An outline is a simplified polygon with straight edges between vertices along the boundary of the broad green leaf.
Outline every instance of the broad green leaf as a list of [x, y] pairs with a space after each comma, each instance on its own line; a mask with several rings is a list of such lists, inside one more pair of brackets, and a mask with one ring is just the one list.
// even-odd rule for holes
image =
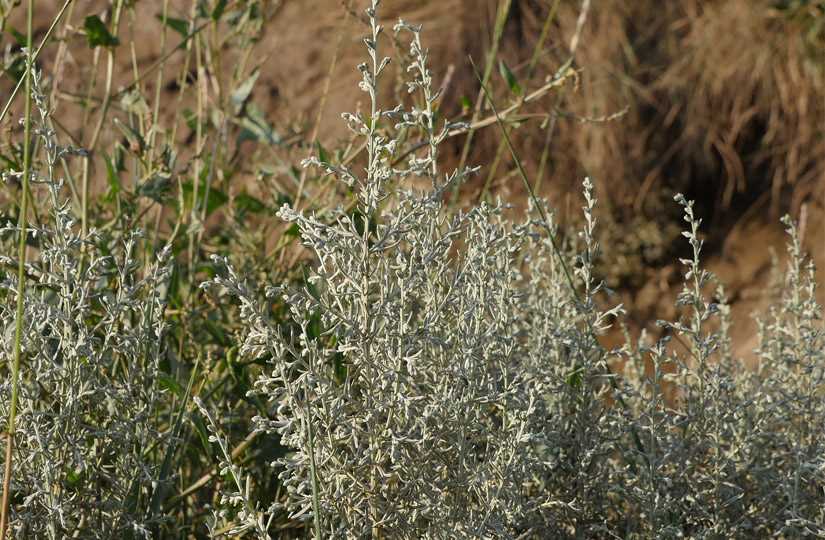
[[105, 25], [97, 15], [90, 15], [85, 18], [84, 23], [84, 28], [89, 47], [93, 49], [99, 46], [110, 48], [120, 45], [117, 37], [113, 36]]
[[[168, 17], [167, 15], [165, 24], [183, 37], [187, 37], [189, 33], [189, 29], [190, 25], [186, 20], [176, 18]], [[162, 14], [157, 14], [156, 17], [163, 24], [164, 19]]]

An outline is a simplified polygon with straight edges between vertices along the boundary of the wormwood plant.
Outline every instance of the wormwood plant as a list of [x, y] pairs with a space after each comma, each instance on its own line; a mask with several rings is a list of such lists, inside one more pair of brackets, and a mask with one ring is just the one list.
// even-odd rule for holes
[[[326, 222], [283, 205], [278, 215], [298, 226], [304, 243], [319, 261], [302, 289], [269, 288], [264, 302], [223, 258], [224, 273], [204, 285], [237, 297], [246, 326], [241, 352], [251, 358], [267, 357], [273, 367], [256, 381], [256, 391], [271, 402], [273, 418], [257, 418], [255, 430], [278, 433], [290, 452], [273, 464], [288, 492], [285, 500], [265, 510], [269, 513], [286, 511], [291, 518], [311, 520], [316, 537], [444, 537], [513, 537], [539, 531], [561, 531], [553, 515], [573, 511], [577, 497], [596, 497], [604, 478], [601, 463], [621, 431], [607, 441], [597, 437], [616, 416], [600, 398], [608, 390], [602, 379], [605, 359], [592, 330], [602, 331], [610, 314], [600, 312], [592, 299], [599, 289], [592, 277], [593, 238], [592, 197], [587, 209], [589, 227], [583, 233], [586, 248], [578, 260], [577, 281], [584, 290], [583, 301], [577, 302], [564, 278], [560, 262], [537, 220], [511, 225], [503, 216], [504, 206], [483, 204], [467, 213], [447, 215], [441, 202], [447, 189], [474, 171], [439, 172], [437, 148], [453, 125], [436, 121], [436, 95], [418, 28], [399, 21], [394, 32], [410, 36], [409, 92], [419, 95], [419, 106], [382, 109], [377, 98], [380, 77], [389, 60], [378, 53], [381, 28], [376, 19], [377, 0], [367, 9], [371, 33], [365, 40], [370, 62], [360, 65], [362, 88], [371, 99], [368, 114], [343, 114], [351, 131], [366, 139], [368, 158], [364, 173], [313, 157], [303, 165], [320, 167], [352, 188], [358, 203], [354, 215], [340, 210]], [[243, 483], [222, 451], [224, 466], [235, 480], [224, 502], [238, 508], [240, 524], [230, 531], [262, 530], [262, 511], [244, 497]], [[428, 142], [423, 154], [412, 156], [403, 169], [391, 166], [397, 143], [385, 133], [391, 129], [418, 130]], [[555, 471], [574, 469], [575, 495], [558, 499], [561, 477]], [[402, 189], [401, 181], [410, 177], [429, 180], [432, 188], [424, 194]], [[287, 306], [292, 321], [281, 325], [272, 315], [272, 305], [281, 302]], [[218, 427], [210, 422], [223, 449]]]
[[[41, 155], [30, 174], [34, 192], [41, 195], [38, 221], [23, 231], [35, 256], [25, 267], [25, 277], [31, 284], [25, 289], [19, 402], [14, 452], [10, 527], [14, 538], [116, 538], [149, 537], [149, 528], [158, 521], [152, 503], [166, 437], [161, 437], [156, 426], [160, 394], [157, 382], [158, 365], [162, 354], [164, 292], [170, 269], [168, 249], [160, 252], [155, 265], [142, 271], [134, 252], [139, 233], [134, 231], [122, 244], [108, 245], [93, 230], [83, 235], [63, 194], [63, 181], [56, 170], [60, 162], [79, 152], [59, 144], [50, 126], [48, 105], [37, 73], [33, 72], [33, 95], [38, 116], [33, 130]], [[3, 364], [13, 355], [14, 301], [21, 284], [13, 273], [3, 276], [0, 313], [3, 335]], [[11, 378], [5, 377], [1, 388], [0, 414], [5, 418], [8, 413]], [[3, 254], [3, 265], [16, 267], [16, 262]], [[10, 171], [3, 177], [19, 177], [21, 173]], [[2, 234], [17, 230], [12, 226], [4, 226]]]
[[[388, 108], [378, 98], [388, 62], [379, 52], [383, 35], [372, 0], [369, 9], [368, 61], [359, 67], [369, 108], [342, 116], [367, 153], [361, 165], [335, 161], [323, 151], [303, 164], [339, 180], [352, 196], [352, 205], [313, 213], [285, 203], [278, 213], [315, 259], [302, 278], [288, 265], [275, 268], [284, 281], [260, 291], [248, 276], [264, 267], [240, 232], [248, 226], [239, 216], [265, 204], [247, 196], [229, 235], [211, 237], [206, 224], [211, 205], [223, 204], [210, 179], [230, 173], [244, 156], [234, 155], [221, 166], [196, 156], [193, 180], [167, 224], [160, 206], [145, 240], [133, 228], [147, 214], [138, 213], [146, 178], [177, 179], [184, 174], [157, 130], [125, 131], [134, 141], [134, 193], [119, 184], [120, 166], [110, 168], [111, 195], [90, 206], [69, 177], [78, 151], [58, 145], [39, 77], [32, 75], [36, 120], [30, 138], [32, 173], [4, 171], [11, 192], [22, 176], [31, 179], [31, 224], [20, 228], [7, 219], [0, 224], [0, 315], [3, 371], [13, 353], [15, 325], [21, 323], [20, 397], [12, 465], [10, 532], [17, 538], [278, 537], [310, 533], [317, 538], [792, 538], [825, 536], [825, 485], [823, 332], [813, 269], [805, 260], [794, 224], [787, 218], [789, 266], [773, 308], [760, 315], [759, 369], [747, 371], [732, 353], [725, 290], [702, 265], [701, 224], [690, 201], [678, 196], [687, 225], [684, 288], [678, 298], [679, 318], [660, 322], [664, 338], [607, 351], [598, 338], [622, 310], [601, 308], [606, 297], [593, 267], [598, 259], [593, 185], [584, 181], [583, 230], [561, 237], [544, 202], [533, 198], [523, 221], [513, 222], [511, 209], [499, 202], [454, 213], [441, 201], [476, 168], [441, 172], [439, 145], [463, 126], [442, 120], [419, 28], [400, 21], [394, 28], [396, 41], [409, 43], [409, 103]], [[217, 274], [202, 287], [239, 303], [238, 321], [226, 303], [208, 304], [192, 284], [217, 267]], [[252, 432], [235, 448], [224, 434], [257, 409]], [[241, 115], [257, 74], [251, 75], [226, 101]], [[0, 386], [0, 417], [10, 414], [13, 368]], [[27, 257], [21, 282], [10, 242], [18, 234]], [[199, 157], [212, 125], [193, 124]], [[200, 1], [195, 7], [218, 26], [224, 3], [207, 12]], [[235, 246], [208, 267], [201, 257]], [[210, 146], [220, 150], [229, 132], [221, 128]], [[258, 377], [246, 402], [241, 400], [251, 373]], [[144, 256], [150, 248], [173, 243], [155, 258]], [[203, 464], [207, 452], [218, 455], [218, 468]], [[23, 318], [14, 312], [24, 282]], [[175, 377], [190, 371], [186, 391]], [[186, 43], [204, 26], [191, 24]], [[80, 165], [100, 154], [92, 146]], [[258, 12], [252, 3], [234, 14]]]
[[669, 335], [653, 346], [641, 345], [625, 368], [625, 377], [634, 385], [628, 399], [634, 411], [634, 422], [644, 434], [643, 468], [630, 481], [627, 501], [634, 509], [631, 524], [642, 535], [660, 538], [695, 536], [718, 538], [744, 538], [774, 536], [782, 538], [821, 537], [825, 532], [823, 505], [825, 501], [825, 465], [821, 438], [811, 438], [812, 430], [821, 432], [825, 419], [823, 412], [823, 334], [820, 309], [815, 300], [813, 266], [805, 264], [796, 228], [789, 218], [783, 218], [790, 238], [788, 271], [780, 293], [779, 305], [760, 318], [759, 365], [757, 372], [749, 371], [731, 355], [729, 332], [731, 322], [723, 288], [717, 284], [713, 302], [703, 292], [716, 279], [701, 266], [700, 220], [693, 214], [693, 203], [677, 195], [690, 228], [683, 233], [692, 247], [692, 257], [681, 261], [686, 266], [685, 285], [676, 303], [685, 309], [681, 320], [662, 323]]
[[[820, 432], [825, 425], [821, 313], [814, 299], [813, 270], [804, 266], [799, 240], [789, 219], [790, 266], [780, 303], [762, 323], [759, 372], [749, 372], [732, 356], [728, 332], [731, 323], [723, 289], [701, 265], [702, 241], [692, 203], [680, 196], [692, 257], [684, 259], [684, 288], [678, 299], [680, 319], [661, 322], [665, 338], [607, 352], [597, 339], [622, 309], [601, 310], [596, 300], [604, 289], [592, 272], [596, 254], [593, 186], [585, 180], [584, 229], [556, 250], [556, 229], [533, 200], [526, 221], [512, 224], [500, 203], [450, 215], [442, 204], [445, 192], [475, 170], [439, 171], [438, 148], [452, 124], [437, 119], [436, 98], [418, 28], [399, 21], [394, 32], [410, 37], [409, 89], [419, 104], [385, 109], [378, 102], [379, 81], [388, 60], [379, 54], [378, 0], [369, 6], [370, 34], [364, 39], [370, 60], [359, 67], [370, 110], [342, 116], [353, 133], [365, 139], [368, 157], [363, 171], [315, 157], [305, 161], [350, 186], [356, 200], [354, 212], [338, 209], [329, 218], [282, 206], [279, 217], [295, 225], [316, 262], [301, 286], [270, 286], [264, 297], [223, 258], [215, 257], [222, 272], [203, 287], [237, 298], [244, 327], [240, 351], [250, 359], [265, 359], [270, 365], [251, 392], [269, 401], [270, 415], [255, 418], [254, 431], [277, 435], [289, 452], [271, 464], [287, 492], [266, 508], [250, 498], [251, 478], [235, 465], [209, 404], [200, 402], [229, 485], [211, 528], [213, 535], [253, 533], [268, 539], [275, 515], [305, 522], [317, 538], [678, 538], [750, 538], [774, 534], [784, 538], [825, 535], [825, 467]], [[427, 143], [401, 167], [394, 166], [398, 130], [420, 133]], [[425, 179], [432, 188], [422, 193], [403, 188], [408, 179]]]

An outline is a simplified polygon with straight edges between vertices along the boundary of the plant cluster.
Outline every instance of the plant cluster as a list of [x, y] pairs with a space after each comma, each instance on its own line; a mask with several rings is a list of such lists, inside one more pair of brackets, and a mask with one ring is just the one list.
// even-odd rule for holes
[[[359, 221], [340, 211], [326, 222], [284, 206], [278, 215], [297, 226], [318, 264], [301, 288], [270, 288], [260, 300], [231, 266], [207, 284], [238, 298], [246, 328], [240, 353], [267, 359], [273, 367], [257, 379], [255, 392], [268, 400], [273, 415], [256, 420], [254, 430], [277, 434], [291, 451], [272, 464], [288, 492], [285, 501], [266, 509], [313, 521], [316, 537], [456, 537], [750, 537], [773, 533], [788, 537], [823, 533], [823, 449], [815, 434], [822, 421], [822, 334], [812, 272], [805, 273], [798, 238], [790, 221], [790, 268], [782, 302], [763, 326], [760, 349], [761, 373], [749, 373], [731, 356], [723, 288], [709, 301], [704, 294], [713, 279], [700, 263], [702, 242], [692, 203], [680, 196], [693, 256], [685, 261], [685, 286], [678, 300], [683, 318], [661, 324], [670, 336], [657, 342], [607, 352], [597, 340], [622, 309], [601, 310], [596, 300], [603, 287], [592, 273], [596, 253], [593, 185], [585, 181], [584, 229], [564, 254], [555, 250], [554, 228], [534, 206], [527, 221], [514, 225], [502, 217], [503, 206], [482, 204], [466, 213], [447, 214], [442, 203], [444, 189], [471, 171], [439, 172], [437, 147], [450, 125], [436, 126], [432, 106], [435, 100], [418, 29], [400, 22], [394, 30], [412, 32], [409, 91], [421, 93], [418, 108], [383, 110], [377, 101], [377, 84], [387, 60], [379, 55], [375, 0], [367, 11], [372, 31], [365, 41], [371, 62], [359, 66], [371, 105], [369, 115], [344, 114], [351, 130], [365, 138], [369, 157], [363, 174], [319, 159], [307, 159], [355, 189]], [[395, 143], [380, 130], [381, 122], [421, 131], [430, 145], [401, 169], [391, 166]], [[433, 188], [421, 194], [398, 186], [409, 176], [428, 178]], [[270, 306], [280, 301], [289, 308], [288, 321], [273, 319]], [[232, 501], [251, 506], [238, 490]]]
[[[522, 221], [501, 201], [458, 211], [446, 203], [455, 188], [478, 168], [441, 171], [439, 151], [450, 134], [467, 126], [443, 120], [419, 27], [400, 21], [393, 27], [395, 41], [407, 43], [409, 101], [386, 108], [379, 98], [389, 61], [381, 52], [384, 31], [378, 21], [379, 0], [370, 0], [360, 87], [368, 97], [368, 109], [341, 115], [365, 154], [362, 162], [321, 151], [302, 165], [338, 180], [353, 202], [322, 210], [297, 203], [309, 177], [294, 171], [299, 197], [277, 201], [286, 238], [297, 238], [312, 262], [277, 268], [291, 252], [261, 259], [244, 252], [258, 241], [239, 232], [256, 199], [247, 197], [230, 225], [229, 242], [211, 244], [207, 227], [211, 180], [224, 170], [203, 157], [205, 129], [227, 135], [218, 112], [210, 128], [194, 118], [200, 153], [192, 161], [195, 180], [167, 232], [159, 222], [143, 236], [136, 231], [140, 193], [177, 175], [172, 147], [152, 147], [156, 131], [122, 127], [143, 183], [128, 198], [113, 181], [110, 202], [119, 209], [104, 231], [96, 229], [74, 185], [59, 173], [89, 154], [59, 145], [39, 74], [31, 71], [37, 158], [28, 174], [39, 207], [30, 226], [3, 225], [0, 294], [3, 366], [21, 349], [20, 374], [11, 369], [0, 389], [0, 416], [15, 416], [9, 528], [15, 538], [271, 538], [302, 535], [327, 538], [793, 538], [825, 536], [825, 400], [825, 343], [812, 266], [806, 262], [795, 226], [788, 218], [788, 267], [774, 307], [760, 318], [757, 370], [748, 370], [732, 352], [725, 290], [702, 265], [702, 240], [693, 202], [677, 195], [687, 227], [683, 234], [690, 247], [676, 321], [659, 321], [663, 337], [606, 349], [601, 338], [624, 314], [596, 274], [599, 256], [594, 185], [584, 180], [581, 231], [563, 231], [546, 202], [533, 197]], [[253, 80], [234, 92], [236, 121], [241, 122]], [[16, 234], [33, 257], [25, 262], [6, 255]], [[21, 341], [14, 340], [18, 297], [24, 312]], [[10, 185], [26, 174], [11, 167], [3, 176]], [[219, 19], [227, 3], [218, 3], [205, 15]], [[403, 144], [413, 132], [422, 142], [410, 150]], [[11, 269], [22, 268], [27, 289]]]
[[[151, 458], [167, 444], [169, 434], [158, 433], [157, 417], [160, 412], [159, 364], [164, 352], [164, 309], [171, 263], [169, 249], [161, 249], [154, 264], [142, 267], [134, 252], [140, 233], [136, 232], [102, 252], [96, 231], [82, 233], [62, 192], [64, 182], [56, 170], [60, 161], [78, 152], [59, 145], [50, 123], [45, 96], [40, 92], [39, 75], [33, 72], [33, 96], [38, 115], [33, 132], [43, 153], [42, 168], [31, 170], [31, 183], [46, 191], [47, 212], [39, 223], [20, 231], [37, 251], [37, 258], [25, 264], [25, 278], [34, 284], [23, 292], [22, 367], [16, 428], [11, 527], [15, 538], [60, 538], [77, 534], [98, 538], [126, 537], [136, 533], [147, 533], [158, 517], [145, 510], [156, 507], [160, 463]], [[4, 360], [14, 357], [15, 303], [8, 301], [0, 306]], [[7, 300], [14, 300], [23, 290], [14, 273], [7, 273], [1, 284]], [[8, 418], [13, 379], [9, 376], [3, 381], [0, 414]], [[16, 267], [19, 262], [3, 255], [2, 264]], [[6, 171], [5, 178], [20, 177], [19, 171]], [[6, 225], [2, 232], [14, 231], [16, 227]]]

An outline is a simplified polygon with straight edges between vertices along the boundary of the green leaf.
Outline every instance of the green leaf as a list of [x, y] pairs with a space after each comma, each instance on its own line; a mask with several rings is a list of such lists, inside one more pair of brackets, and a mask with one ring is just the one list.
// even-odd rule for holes
[[[176, 18], [172, 18], [167, 16], [165, 21], [165, 24], [183, 37], [187, 37], [189, 33], [190, 24], [185, 20]], [[164, 21], [163, 14], [157, 14], [156, 17], [162, 24]]]
[[179, 384], [175, 378], [168, 374], [164, 373], [160, 373], [158, 376], [158, 383], [161, 388], [171, 391], [174, 395], [180, 399], [184, 398], [183, 393], [183, 387]]
[[319, 160], [323, 163], [329, 163], [329, 156], [325, 148], [321, 145], [320, 141], [316, 141], [316, 148]]
[[[10, 54], [10, 51], [7, 51], [7, 58], [5, 59], [3, 71], [12, 79], [16, 81], [22, 79], [25, 73], [26, 63], [26, 59], [21, 50], [14, 54]], [[8, 31], [12, 36], [17, 45], [22, 48], [26, 46], [26, 36], [22, 34], [15, 29], [10, 27]]]
[[105, 162], [107, 173], [107, 179], [109, 186], [109, 190], [106, 197], [107, 202], [115, 199], [121, 190], [120, 178], [116, 169], [115, 162], [108, 154], [104, 153], [103, 157]]
[[260, 74], [260, 70], [257, 68], [252, 71], [250, 76], [245, 80], [234, 90], [230, 93], [230, 98], [235, 114], [239, 114], [246, 103]]
[[247, 212], [255, 214], [263, 213], [267, 208], [263, 202], [245, 192], [242, 192], [235, 197], [234, 201], [236, 209], [241, 212]]
[[522, 89], [516, 78], [512, 72], [502, 59], [499, 62], [499, 69], [500, 73], [508, 85], [511, 91], [517, 96], [522, 94]]
[[209, 437], [207, 429], [205, 424], [200, 416], [193, 416], [191, 417], [191, 421], [194, 428], [203, 447], [206, 454], [212, 456], [212, 451], [211, 444], [208, 439]]
[[8, 30], [11, 34], [17, 44], [21, 47], [26, 47], [27, 39], [25, 35], [11, 26]]
[[171, 375], [161, 374], [160, 381], [162, 387], [165, 381], [172, 386], [172, 390], [179, 399], [178, 409], [167, 448], [164, 457], [158, 477], [155, 483], [155, 489], [150, 504], [150, 515], [155, 516], [159, 514], [161, 504], [167, 492], [172, 469], [172, 460], [180, 439], [180, 434], [189, 399], [201, 359], [199, 355], [190, 375], [185, 392], [181, 386]]
[[172, 183], [170, 177], [164, 174], [153, 174], [150, 178], [138, 186], [138, 195], [151, 199], [160, 204], [164, 204], [167, 197], [170, 193], [172, 188]]
[[299, 237], [300, 235], [300, 231], [298, 225], [294, 222], [284, 233], [285, 236], [290, 237]]
[[213, 320], [206, 319], [203, 323], [203, 329], [214, 339], [216, 343], [223, 347], [227, 347], [231, 344], [231, 340], [226, 334], [220, 324], [216, 324]]
[[377, 233], [377, 221], [374, 219], [367, 220], [367, 218], [361, 210], [356, 208], [351, 212], [350, 217], [359, 235], [364, 235], [364, 228], [368, 223], [369, 233]]
[[12, 154], [7, 155], [0, 153], [0, 161], [6, 164], [6, 168], [16, 170], [20, 170], [22, 167], [16, 155]]
[[567, 378], [567, 383], [570, 387], [574, 389], [578, 389], [581, 387], [583, 380], [583, 376], [584, 368], [578, 368], [570, 373]]
[[125, 137], [129, 144], [129, 150], [138, 155], [142, 155], [146, 147], [146, 143], [141, 134], [131, 127], [125, 124], [117, 118], [115, 118], [114, 123]]
[[65, 482], [66, 486], [70, 489], [74, 489], [80, 485], [83, 478], [83, 472], [80, 468], [77, 468], [66, 471], [65, 476]]
[[197, 130], [198, 120], [197, 115], [190, 109], [184, 108], [182, 112], [183, 117], [188, 128], [193, 132]]
[[99, 17], [95, 15], [91, 15], [86, 17], [84, 21], [84, 27], [89, 47], [93, 49], [100, 46], [111, 48], [120, 44], [118, 38], [112, 35]]
[[215, 5], [211, 13], [211, 17], [213, 21], [217, 21], [220, 19], [224, 12], [227, 4], [227, 0], [218, 0]]
[[[291, 165], [288, 170], [287, 173], [290, 177], [296, 184], [300, 184], [301, 171], [295, 165]], [[290, 204], [291, 206], [291, 201]]]
[[276, 203], [276, 207], [279, 208], [285, 204], [292, 206], [293, 204], [293, 198], [288, 195], [284, 193], [279, 193], [277, 197]]
[[344, 355], [340, 353], [336, 353], [333, 359], [333, 371], [335, 378], [336, 382], [340, 385], [345, 384], [348, 372], [348, 367], [344, 359]]
[[18, 56], [11, 61], [2, 71], [7, 75], [13, 80], [21, 80], [25, 74], [26, 62], [25, 58], [22, 56]]
[[126, 170], [125, 165], [125, 153], [126, 151], [122, 144], [118, 143], [115, 144], [114, 150], [113, 163], [116, 171], [120, 172], [124, 172]]
[[239, 143], [245, 140], [253, 140], [273, 145], [277, 145], [281, 144], [281, 137], [268, 122], [265, 117], [263, 112], [258, 109], [253, 103], [249, 103], [244, 110], [245, 113], [240, 121], [240, 126], [243, 128], [237, 139]]
[[317, 311], [310, 316], [310, 320], [307, 329], [307, 334], [312, 340], [318, 339], [321, 335], [323, 331], [323, 326], [322, 328], [320, 313]]
[[[209, 215], [222, 206], [228, 201], [228, 196], [224, 193], [210, 186], [207, 195], [207, 187], [205, 182], [200, 182], [197, 197], [198, 201], [202, 204], [204, 197], [206, 197], [206, 214]], [[193, 192], [193, 187], [192, 180], [182, 183], [183, 192], [187, 201], [191, 200]]]

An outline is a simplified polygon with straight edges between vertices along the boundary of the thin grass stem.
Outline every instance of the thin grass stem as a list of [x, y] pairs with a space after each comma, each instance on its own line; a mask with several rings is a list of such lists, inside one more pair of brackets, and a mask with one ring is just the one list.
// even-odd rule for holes
[[24, 142], [23, 171], [19, 223], [17, 293], [15, 323], [14, 354], [11, 372], [11, 399], [7, 422], [7, 438], [3, 485], [2, 507], [0, 507], [0, 540], [5, 539], [8, 520], [11, 479], [13, 472], [14, 436], [16, 428], [16, 417], [19, 394], [19, 376], [22, 352], [24, 301], [26, 285], [26, 276], [25, 267], [27, 251], [26, 245], [27, 233], [27, 220], [31, 166], [31, 155], [32, 71], [34, 64], [34, 55], [32, 47], [34, 0], [29, 0], [27, 19], [27, 63], [25, 76]]
[[[498, 8], [494, 29], [493, 40], [487, 57], [483, 77], [480, 79], [483, 85], [487, 85], [489, 81], [498, 53], [499, 47], [512, 2], [511, 0], [502, 0]], [[465, 167], [472, 146], [475, 130], [471, 128], [467, 133], [467, 137], [463, 146], [459, 162], [458, 169], [461, 170]], [[483, 89], [480, 89], [477, 97], [473, 114], [470, 124], [471, 126], [477, 122], [480, 116], [483, 103]], [[459, 183], [453, 189], [450, 205], [454, 206], [458, 203], [459, 189]]]

